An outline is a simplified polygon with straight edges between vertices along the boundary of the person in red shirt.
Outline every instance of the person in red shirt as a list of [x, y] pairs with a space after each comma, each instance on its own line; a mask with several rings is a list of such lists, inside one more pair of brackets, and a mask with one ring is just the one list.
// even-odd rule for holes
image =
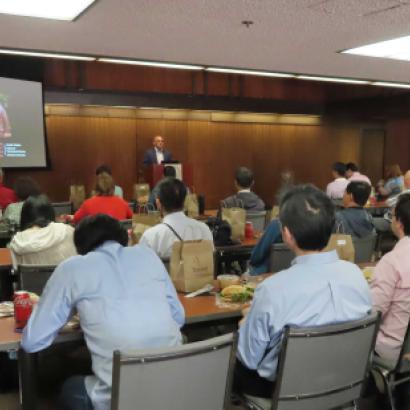
[[115, 185], [113, 179], [109, 174], [105, 172], [97, 175], [96, 189], [97, 195], [85, 201], [84, 202], [74, 215], [73, 219], [74, 223], [78, 223], [83, 218], [90, 215], [103, 214], [109, 215], [118, 220], [128, 219], [132, 218], [132, 212], [127, 202], [121, 198], [114, 195], [114, 189]]
[[3, 183], [4, 173], [2, 169], [0, 167], [0, 208], [2, 211], [11, 203], [17, 202], [18, 200], [13, 190], [4, 186]]

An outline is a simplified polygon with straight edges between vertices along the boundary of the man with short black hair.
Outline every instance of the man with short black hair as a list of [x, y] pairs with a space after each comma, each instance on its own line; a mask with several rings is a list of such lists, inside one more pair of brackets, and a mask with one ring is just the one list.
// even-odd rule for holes
[[163, 222], [146, 230], [140, 239], [139, 244], [147, 246], [153, 249], [161, 259], [167, 260], [171, 257], [173, 243], [180, 240], [206, 240], [213, 241], [213, 236], [208, 226], [204, 223], [191, 218], [187, 217], [183, 211], [187, 190], [183, 182], [175, 178], [167, 178], [160, 184], [159, 195], [156, 201], [158, 207], [164, 215]]
[[310, 185], [302, 185], [289, 190], [282, 199], [280, 206], [280, 218], [283, 240], [296, 255], [291, 267], [273, 275], [264, 281], [257, 287], [251, 307], [239, 332], [238, 359], [235, 371], [235, 390], [254, 396], [272, 398], [273, 383], [276, 377], [278, 356], [281, 348], [281, 343], [284, 327], [288, 325], [306, 327], [327, 325], [357, 320], [364, 317], [371, 308], [370, 291], [361, 271], [356, 265], [339, 259], [336, 251], [326, 252], [322, 251], [328, 243], [335, 220], [334, 207], [330, 199], [322, 192]]
[[237, 193], [227, 198], [223, 201], [225, 207], [232, 207], [239, 206], [243, 208], [248, 211], [261, 211], [265, 210], [265, 205], [262, 199], [258, 197], [255, 193], [251, 191], [251, 188], [254, 183], [254, 179], [253, 172], [249, 169], [245, 167], [239, 167], [235, 173], [235, 186], [237, 190]]
[[392, 251], [384, 255], [375, 268], [373, 279], [371, 283], [374, 310], [381, 311], [382, 318], [375, 348], [377, 354], [394, 366], [398, 358], [410, 317], [410, 192], [399, 196], [397, 203], [393, 211], [391, 227], [393, 232], [399, 240]]
[[156, 199], [158, 198], [160, 185], [164, 180], [164, 179], [168, 177], [175, 178], [176, 176], [176, 171], [174, 167], [169, 165], [168, 166], [164, 166], [163, 171], [163, 177], [155, 186], [150, 193], [149, 199], [148, 202], [152, 207], [156, 209]]
[[334, 230], [336, 232], [347, 234], [355, 237], [362, 238], [366, 237], [375, 232], [372, 217], [364, 207], [369, 197], [371, 190], [370, 185], [364, 182], [357, 181], [353, 181], [348, 184], [343, 197], [343, 204], [344, 208], [336, 213], [336, 220]]
[[74, 231], [74, 242], [79, 255], [62, 262], [56, 269], [47, 283], [39, 302], [24, 330], [21, 347], [28, 352], [38, 352], [50, 346], [60, 330], [70, 318], [74, 311], [78, 312], [81, 326], [87, 346], [91, 353], [93, 374], [89, 376], [74, 376], [66, 381], [62, 390], [62, 408], [73, 410], [83, 409], [110, 410], [113, 351], [118, 350], [160, 348], [182, 344], [180, 329], [184, 323], [184, 311], [169, 276], [159, 258], [151, 250], [141, 246], [127, 247], [128, 237], [126, 230], [114, 218], [100, 214], [83, 219]]
[[332, 175], [335, 180], [327, 185], [326, 193], [329, 198], [338, 200], [343, 198], [344, 193], [348, 183], [347, 179], [345, 177], [346, 167], [344, 163], [340, 162], [335, 162], [332, 166]]
[[346, 176], [349, 182], [350, 181], [356, 181], [367, 182], [371, 187], [371, 182], [369, 178], [365, 175], [361, 174], [358, 167], [355, 163], [351, 162], [350, 162], [346, 164]]

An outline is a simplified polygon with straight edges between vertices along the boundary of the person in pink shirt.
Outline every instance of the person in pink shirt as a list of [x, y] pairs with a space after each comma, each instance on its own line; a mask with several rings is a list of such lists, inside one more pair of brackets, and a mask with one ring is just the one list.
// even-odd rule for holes
[[349, 182], [352, 181], [366, 182], [370, 185], [372, 185], [370, 180], [367, 176], [360, 173], [358, 168], [357, 165], [352, 162], [350, 162], [346, 164], [346, 176]]
[[373, 279], [370, 286], [373, 299], [373, 309], [382, 312], [382, 319], [376, 343], [376, 353], [383, 359], [393, 364], [397, 361], [402, 345], [410, 317], [410, 194], [401, 194], [392, 215], [392, 230], [399, 240], [393, 250], [385, 255], [376, 266]]
[[334, 199], [342, 199], [347, 186], [349, 182], [345, 177], [346, 167], [344, 163], [340, 162], [335, 162], [332, 166], [332, 175], [335, 180], [327, 185], [326, 193], [329, 198]]

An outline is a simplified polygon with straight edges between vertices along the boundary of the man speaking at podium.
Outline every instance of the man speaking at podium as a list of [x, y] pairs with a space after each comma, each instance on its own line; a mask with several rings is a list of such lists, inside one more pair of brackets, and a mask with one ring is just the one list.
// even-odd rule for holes
[[172, 160], [172, 156], [170, 152], [164, 149], [164, 140], [161, 135], [156, 135], [153, 140], [153, 148], [147, 150], [144, 154], [143, 164], [147, 166], [151, 165], [160, 164], [164, 162], [168, 162]]

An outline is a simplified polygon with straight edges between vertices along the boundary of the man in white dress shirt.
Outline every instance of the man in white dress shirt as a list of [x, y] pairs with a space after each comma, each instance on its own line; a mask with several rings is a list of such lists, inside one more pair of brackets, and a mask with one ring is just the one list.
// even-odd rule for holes
[[164, 217], [163, 222], [145, 231], [138, 244], [147, 246], [153, 249], [161, 259], [168, 260], [171, 255], [174, 242], [180, 240], [208, 240], [213, 241], [213, 236], [208, 226], [204, 223], [188, 217], [184, 213], [183, 208], [187, 190], [183, 182], [175, 178], [167, 178], [160, 184], [159, 195], [156, 200], [158, 209], [160, 209]]

